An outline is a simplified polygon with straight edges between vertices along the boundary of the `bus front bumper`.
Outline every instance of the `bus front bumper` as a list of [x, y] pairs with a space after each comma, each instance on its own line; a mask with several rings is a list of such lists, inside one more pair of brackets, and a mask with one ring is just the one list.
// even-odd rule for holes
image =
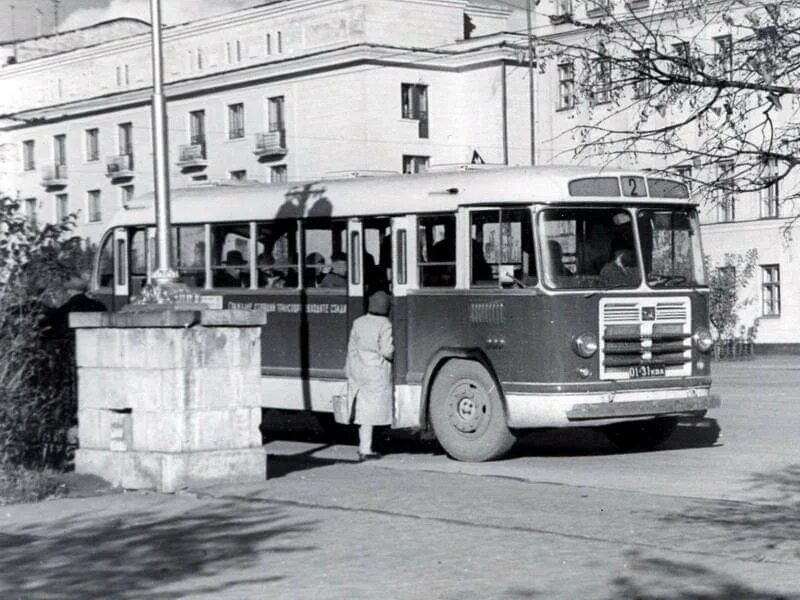
[[721, 398], [710, 393], [708, 388], [678, 388], [674, 389], [640, 390], [579, 394], [566, 394], [506, 395], [508, 426], [514, 428], [531, 428], [605, 425], [626, 420], [672, 415], [703, 416], [707, 410], [721, 406]]

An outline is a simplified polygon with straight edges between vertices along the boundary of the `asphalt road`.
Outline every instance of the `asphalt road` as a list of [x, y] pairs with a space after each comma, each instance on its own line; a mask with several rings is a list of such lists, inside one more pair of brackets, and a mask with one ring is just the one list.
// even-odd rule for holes
[[388, 455], [376, 462], [355, 463], [356, 446], [317, 440], [312, 429], [272, 432], [275, 437], [292, 438], [268, 442], [269, 476], [267, 482], [221, 486], [171, 495], [127, 493], [0, 508], [0, 598], [117, 598], [458, 599], [513, 598], [616, 599], [800, 599], [800, 460], [796, 458], [800, 416], [797, 406], [800, 372], [792, 359], [723, 364], [716, 367], [717, 388], [724, 405], [699, 426], [682, 426], [664, 450], [631, 454], [616, 452], [602, 437], [588, 430], [531, 436], [521, 440], [507, 460], [478, 465], [455, 462], [426, 446], [400, 439], [382, 442]]

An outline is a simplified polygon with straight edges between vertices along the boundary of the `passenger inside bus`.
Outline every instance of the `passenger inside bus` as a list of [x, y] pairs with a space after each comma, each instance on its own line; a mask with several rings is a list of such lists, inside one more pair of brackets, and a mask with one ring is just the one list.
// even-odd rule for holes
[[242, 268], [248, 266], [242, 254], [239, 250], [229, 250], [226, 254], [223, 264], [225, 268], [214, 272], [214, 287], [249, 287], [249, 274], [245, 272]]
[[304, 272], [304, 287], [309, 288], [318, 287], [319, 283], [324, 276], [322, 270], [325, 264], [325, 260], [321, 253], [313, 252], [306, 256]]
[[331, 256], [331, 264], [328, 271], [319, 282], [319, 287], [324, 288], [347, 288], [347, 255], [344, 253], [336, 253]]
[[551, 279], [551, 284], [555, 287], [561, 287], [564, 283], [560, 278], [571, 278], [575, 275], [564, 265], [563, 250], [561, 244], [557, 241], [552, 239], [547, 242], [550, 269], [548, 273]]
[[257, 259], [258, 271], [258, 286], [264, 288], [281, 288], [286, 287], [286, 275], [281, 271], [275, 268], [275, 260], [272, 255], [261, 253]]
[[639, 284], [640, 278], [634, 253], [630, 248], [616, 242], [612, 245], [613, 257], [600, 271], [600, 282], [603, 287], [634, 287]]

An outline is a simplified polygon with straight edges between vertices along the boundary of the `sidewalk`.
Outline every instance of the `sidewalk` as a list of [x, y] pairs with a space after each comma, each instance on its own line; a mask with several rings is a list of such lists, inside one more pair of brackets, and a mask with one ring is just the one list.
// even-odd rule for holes
[[[273, 478], [261, 484], [221, 486], [172, 495], [129, 493], [5, 507], [0, 520], [0, 598], [162, 599], [177, 598], [300, 598], [304, 599], [401, 598], [481, 599], [492, 598], [684, 598], [693, 593], [702, 598], [800, 598], [790, 595], [800, 588], [800, 547], [797, 540], [758, 539], [757, 532], [734, 530], [715, 520], [720, 505], [671, 497], [517, 481], [513, 479], [384, 469], [379, 462], [362, 464], [310, 458], [277, 460]], [[744, 520], [758, 520], [755, 512], [741, 515]]]

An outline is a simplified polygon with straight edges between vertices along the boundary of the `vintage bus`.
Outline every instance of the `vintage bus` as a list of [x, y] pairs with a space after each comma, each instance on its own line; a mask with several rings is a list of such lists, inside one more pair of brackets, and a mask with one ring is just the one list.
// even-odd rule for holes
[[[458, 460], [481, 461], [502, 457], [522, 430], [580, 426], [597, 427], [622, 448], [653, 449], [671, 434], [680, 418], [699, 418], [720, 402], [711, 392], [708, 302], [697, 213], [685, 183], [652, 173], [565, 167], [451, 169], [416, 175], [345, 178], [294, 184], [227, 183], [172, 190], [172, 257], [180, 277], [210, 309], [249, 308], [265, 310], [269, 318], [262, 335], [262, 406], [271, 408], [331, 412], [332, 398], [344, 390], [346, 349], [351, 322], [364, 312], [367, 295], [380, 288], [390, 293], [396, 351], [393, 363], [395, 393], [394, 428], [431, 429], [446, 452]], [[115, 311], [141, 290], [154, 266], [154, 209], [151, 195], [118, 212], [101, 242], [92, 283], [95, 295]]]

